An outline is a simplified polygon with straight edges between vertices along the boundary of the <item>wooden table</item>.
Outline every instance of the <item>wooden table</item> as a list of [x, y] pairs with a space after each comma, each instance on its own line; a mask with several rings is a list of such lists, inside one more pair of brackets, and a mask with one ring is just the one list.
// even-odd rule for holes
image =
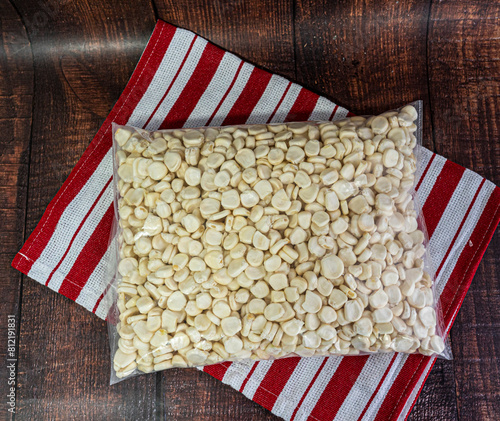
[[[59, 419], [66, 420], [128, 419], [133, 420], [270, 420], [279, 418], [209, 376], [194, 370], [176, 370], [135, 378], [109, 388], [109, 343], [105, 323], [79, 306], [15, 271], [9, 266], [16, 252], [37, 224], [46, 207], [76, 163], [125, 86], [158, 18], [194, 31], [250, 61], [326, 95], [355, 112], [380, 112], [419, 98], [425, 101], [425, 146], [499, 184], [500, 140], [500, 3], [489, 0], [398, 1], [258, 0], [107, 0], [0, 0], [1, 47], [0, 52], [0, 224], [0, 281], [2, 298], [0, 332], [0, 355], [6, 355], [7, 314], [14, 314], [18, 322], [17, 420]], [[500, 352], [500, 259], [500, 235], [496, 235], [485, 255], [451, 333], [455, 360], [436, 363], [409, 419], [416, 420], [498, 420], [500, 416], [499, 364]], [[3, 363], [0, 382], [1, 416], [8, 415], [4, 408], [8, 391], [7, 374]]]

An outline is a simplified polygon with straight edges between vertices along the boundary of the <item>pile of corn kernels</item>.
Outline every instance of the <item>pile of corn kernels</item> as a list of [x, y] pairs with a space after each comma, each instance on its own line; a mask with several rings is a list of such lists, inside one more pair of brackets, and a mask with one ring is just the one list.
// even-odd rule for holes
[[429, 355], [443, 352], [444, 342], [438, 334], [431, 277], [424, 271], [424, 233], [419, 230], [412, 195], [416, 165], [414, 153], [417, 112], [411, 104], [398, 111], [367, 118], [353, 117], [337, 122], [312, 122], [147, 132], [121, 126], [115, 132], [119, 201], [120, 253], [117, 307], [120, 313], [118, 349], [113, 359], [117, 377], [125, 377], [137, 371], [148, 372], [177, 367], [206, 365], [228, 360], [277, 358], [289, 355], [339, 355], [394, 351]]

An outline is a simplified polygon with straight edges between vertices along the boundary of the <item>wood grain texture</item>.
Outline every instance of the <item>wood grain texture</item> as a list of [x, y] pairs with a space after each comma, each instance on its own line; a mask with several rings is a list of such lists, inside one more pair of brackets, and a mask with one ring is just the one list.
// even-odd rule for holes
[[500, 296], [500, 286], [498, 280], [498, 250], [500, 250], [500, 231], [498, 229], [487, 250], [477, 271], [472, 285], [466, 297], [452, 329], [451, 335], [453, 339], [454, 367], [457, 398], [457, 410], [461, 420], [497, 420], [500, 415], [500, 368], [499, 364], [500, 346], [500, 314], [499, 310]]
[[465, 2], [443, 1], [434, 3], [431, 9], [429, 24], [428, 54], [429, 70], [429, 86], [436, 151], [453, 161], [472, 169], [495, 183], [500, 185], [500, 173], [497, 168], [500, 161], [500, 21], [500, 3], [483, 1]]
[[[29, 179], [27, 233], [32, 231], [48, 204], [85, 149], [123, 89], [137, 62], [155, 23], [151, 5], [147, 1], [123, 4], [118, 1], [102, 3], [98, 1], [50, 1], [38, 2], [14, 1], [27, 27], [32, 44], [35, 70], [34, 115], [32, 131], [31, 169]], [[23, 287], [19, 361], [17, 417], [25, 420], [60, 419], [96, 420], [104, 416], [109, 419], [154, 419], [156, 408], [155, 376], [144, 376], [115, 386], [109, 387], [110, 357], [105, 323], [79, 306], [33, 281], [27, 280]], [[116, 16], [134, 16], [133, 20], [116, 19]], [[135, 14], [136, 7], [143, 9], [140, 16]]]
[[163, 394], [162, 407], [165, 412], [161, 418], [165, 420], [187, 421], [196, 420], [219, 421], [234, 420], [257, 421], [276, 421], [281, 419], [228, 386], [208, 375], [195, 369], [171, 370], [164, 372], [162, 378]]
[[[0, 289], [2, 296], [0, 315], [0, 359], [2, 363], [0, 369], [0, 394], [2, 398], [0, 406], [0, 413], [7, 418], [9, 408], [6, 396], [11, 393], [11, 387], [15, 387], [15, 380], [11, 381], [11, 370], [7, 370], [7, 364], [13, 365], [15, 356], [10, 355], [12, 343], [8, 344], [8, 315], [14, 315], [18, 323], [22, 275], [9, 265], [22, 244], [25, 221], [29, 163], [29, 152], [32, 115], [33, 85], [33, 62], [29, 40], [22, 22], [15, 9], [8, 3], [0, 2], [0, 133], [0, 219], [2, 226], [0, 234]], [[12, 373], [15, 379], [15, 371]]]
[[[430, 103], [436, 152], [478, 173], [496, 183], [500, 183], [499, 163], [500, 159], [500, 4], [496, 2], [465, 2], [442, 1], [433, 3], [430, 11], [428, 49]], [[497, 233], [484, 256], [451, 332], [453, 341], [454, 365], [458, 415], [461, 420], [491, 420], [500, 418], [500, 369], [498, 361], [500, 354], [500, 313], [498, 309], [500, 301], [499, 263], [498, 254], [500, 241]]]
[[[157, 17], [195, 32], [255, 64], [305, 85], [354, 111], [364, 113], [378, 112], [417, 99], [425, 100], [425, 145], [499, 184], [500, 63], [499, 2], [479, 1], [425, 1], [233, 0], [130, 0], [102, 2], [95, 0], [11, 0], [0, 0], [0, 128], [0, 192], [2, 199], [0, 214], [8, 222], [0, 233], [0, 263], [8, 267], [15, 251], [37, 224], [46, 207], [72, 169], [125, 86], [154, 27]], [[172, 370], [155, 375], [140, 376], [109, 387], [109, 353], [105, 324], [79, 306], [29, 279], [23, 280], [17, 406], [19, 419], [64, 419], [277, 420], [275, 416], [224, 384], [197, 370]], [[437, 361], [410, 416], [410, 420], [496, 420], [499, 416], [499, 311], [500, 298], [498, 277], [500, 241], [497, 234], [485, 256], [452, 331], [454, 361]], [[20, 275], [9, 269], [0, 275], [0, 288], [10, 307], [0, 309], [0, 318], [19, 305]]]
[[466, 420], [466, 418], [460, 418], [457, 409], [457, 402], [455, 384], [455, 377], [453, 369], [453, 361], [441, 360], [440, 358], [435, 364], [429, 375], [420, 395], [408, 418], [408, 421], [420, 421], [424, 420], [441, 421], [455, 421], [461, 419]]
[[[429, 2], [417, 1], [342, 0], [334, 2], [327, 0], [296, 0], [296, 23], [297, 79], [301, 84], [333, 99], [355, 113], [371, 114], [402, 106], [406, 103], [420, 99], [426, 103], [424, 121], [429, 122], [426, 55], [426, 37]], [[425, 146], [432, 148], [432, 139], [430, 135], [430, 125], [426, 123], [424, 129]]]
[[290, 0], [230, 0], [154, 0], [159, 18], [171, 23], [190, 30], [206, 38], [212, 42], [238, 55], [244, 59], [265, 69], [291, 79], [295, 79], [294, 32], [294, 2]]

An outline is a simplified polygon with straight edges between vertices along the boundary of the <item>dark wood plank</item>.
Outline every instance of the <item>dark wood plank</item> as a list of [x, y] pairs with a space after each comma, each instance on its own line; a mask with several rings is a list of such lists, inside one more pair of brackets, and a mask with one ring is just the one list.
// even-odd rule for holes
[[[430, 2], [414, 1], [397, 2], [385, 1], [342, 1], [338, 2], [305, 0], [298, 0], [296, 10], [297, 64], [297, 79], [306, 86], [328, 96], [354, 112], [367, 114], [385, 111], [417, 99], [424, 100], [424, 146], [434, 149], [430, 113], [430, 100], [428, 91], [426, 54], [427, 26]], [[414, 409], [412, 419], [438, 419], [455, 420], [457, 416], [453, 366], [451, 362], [439, 361], [427, 381]]]
[[[126, 84], [154, 27], [155, 21], [150, 2], [91, 1], [23, 1], [14, 2], [28, 28], [28, 34], [32, 42], [35, 67], [35, 92], [27, 230], [27, 234], [32, 231], [48, 204], [78, 160]], [[105, 323], [78, 305], [31, 280], [24, 282], [20, 336], [18, 390], [18, 419], [76, 419], [80, 420], [109, 419], [154, 419], [156, 408], [155, 376], [143, 376], [109, 387], [110, 360]], [[120, 15], [134, 18], [120, 19]]]
[[424, 420], [441, 421], [447, 421], [459, 419], [457, 408], [455, 388], [455, 374], [452, 368], [453, 361], [450, 361], [438, 359], [430, 373], [422, 390], [408, 418], [408, 421], [420, 421]]
[[446, 1], [433, 4], [429, 24], [429, 75], [434, 133], [436, 140], [436, 151], [449, 159], [475, 171], [497, 184], [500, 184], [500, 174], [498, 170], [500, 159], [500, 63], [500, 6], [499, 2], [477, 1], [461, 3]]
[[164, 420], [189, 421], [193, 420], [200, 421], [204, 420], [211, 421], [242, 420], [249, 421], [276, 421], [281, 419], [228, 386], [208, 375], [195, 369], [178, 369], [166, 371], [163, 377], [164, 397], [162, 404], [165, 409]]
[[[500, 3], [481, 1], [463, 2], [445, 1], [433, 3], [430, 16], [428, 49], [429, 53], [429, 88], [431, 99], [434, 135], [436, 140], [436, 151], [454, 161], [471, 169], [498, 184], [500, 180], [498, 169], [500, 164], [500, 61]], [[459, 418], [463, 420], [497, 420], [500, 413], [499, 387], [500, 371], [498, 363], [500, 357], [499, 310], [500, 285], [498, 252], [500, 248], [500, 241], [497, 232], [480, 265], [470, 289], [452, 329], [455, 377]]]
[[[293, 34], [293, 2], [282, 0], [278, 1], [264, 0], [253, 1], [243, 0], [229, 2], [222, 0], [213, 1], [203, 0], [154, 0], [159, 18], [195, 32], [222, 47], [261, 67], [292, 79], [295, 77]], [[165, 409], [165, 418], [179, 420], [249, 420], [280, 419], [241, 394], [204, 373], [193, 371], [175, 370], [162, 373], [163, 403], [159, 406]]]
[[484, 256], [452, 329], [455, 377], [458, 405], [458, 412], [461, 420], [498, 420], [500, 415], [500, 369], [499, 365], [500, 355], [500, 314], [499, 310], [500, 298], [500, 283], [498, 279], [500, 240], [500, 230], [498, 229]]
[[1, 182], [0, 195], [0, 219], [2, 223], [0, 237], [0, 290], [2, 294], [2, 304], [0, 308], [0, 359], [2, 363], [0, 370], [0, 394], [2, 398], [0, 410], [5, 419], [11, 418], [10, 408], [15, 411], [17, 340], [19, 325], [19, 307], [22, 276], [9, 265], [22, 244], [24, 231], [29, 163], [29, 145], [31, 125], [33, 92], [33, 62], [30, 44], [23, 24], [15, 9], [6, 1], [0, 1], [0, 133], [0, 178]]
[[[429, 121], [426, 57], [426, 37], [429, 2], [421, 1], [399, 1], [359, 0], [355, 1], [345, 0], [334, 2], [326, 0], [296, 0], [296, 62], [298, 82], [318, 92], [331, 98], [355, 113], [368, 114], [385, 111], [421, 98], [425, 103], [425, 121]], [[431, 148], [430, 125], [426, 124], [424, 129], [425, 145]]]
[[171, 23], [195, 32], [220, 46], [265, 69], [291, 79], [295, 78], [294, 42], [293, 35], [293, 0], [235, 0], [231, 1], [219, 0], [154, 0], [158, 13], [159, 18]]

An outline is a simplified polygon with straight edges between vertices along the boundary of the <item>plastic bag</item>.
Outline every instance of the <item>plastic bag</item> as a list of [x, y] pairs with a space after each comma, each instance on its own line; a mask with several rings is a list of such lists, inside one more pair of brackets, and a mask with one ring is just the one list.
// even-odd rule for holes
[[256, 360], [294, 356], [362, 355], [379, 352], [401, 352], [450, 357], [449, 347], [445, 346], [441, 310], [434, 298], [432, 264], [427, 251], [428, 238], [413, 186], [419, 158], [414, 149], [421, 143], [421, 101], [370, 118], [356, 116], [333, 122], [304, 122], [191, 129], [149, 131], [113, 124], [113, 144], [117, 256], [112, 298], [114, 302], [108, 320], [112, 358], [112, 383], [132, 375], [178, 367], [199, 366], [250, 358]]

